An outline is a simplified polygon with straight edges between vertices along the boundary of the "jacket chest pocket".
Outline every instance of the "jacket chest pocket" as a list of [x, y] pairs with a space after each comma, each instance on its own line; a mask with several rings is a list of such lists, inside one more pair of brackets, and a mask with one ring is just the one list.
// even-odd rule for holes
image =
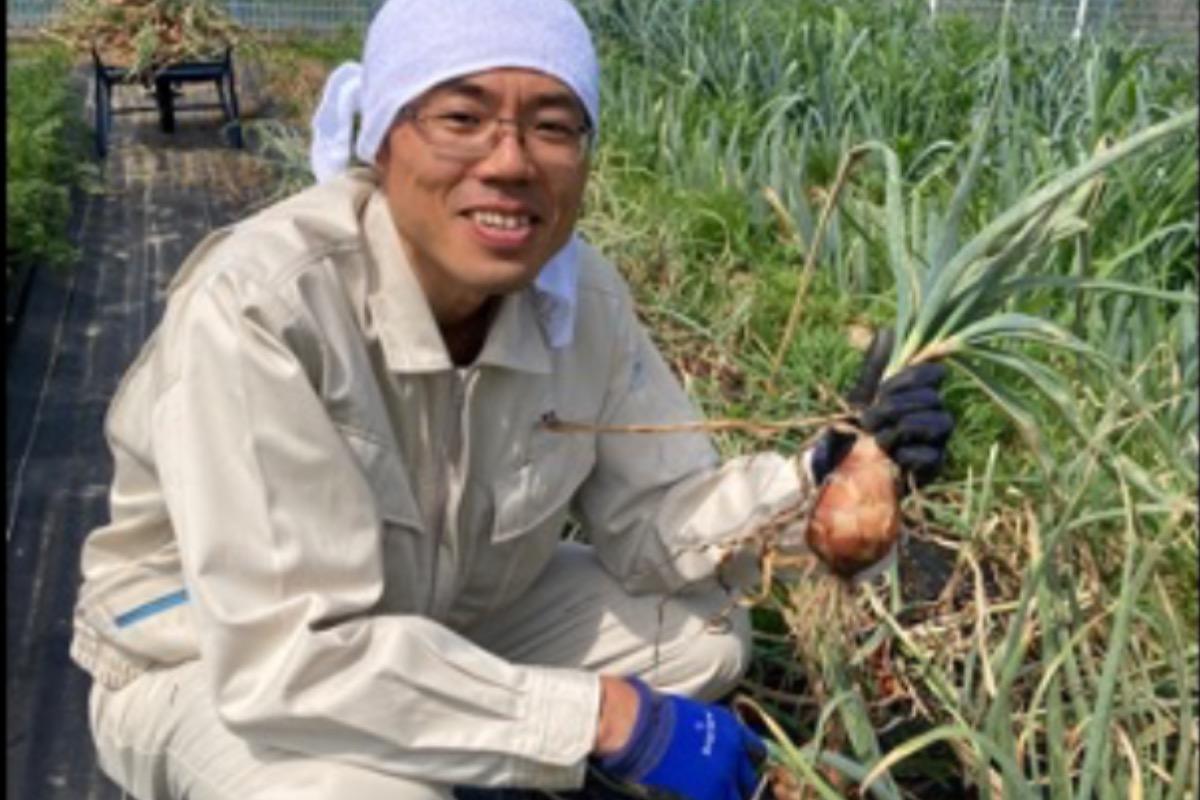
[[515, 470], [499, 476], [494, 483], [495, 520], [492, 535], [492, 543], [502, 543], [527, 534], [552, 527], [557, 531], [565, 520], [571, 499], [591, 471], [595, 461], [594, 438], [585, 434], [557, 433], [537, 429], [531, 435], [524, 459]]

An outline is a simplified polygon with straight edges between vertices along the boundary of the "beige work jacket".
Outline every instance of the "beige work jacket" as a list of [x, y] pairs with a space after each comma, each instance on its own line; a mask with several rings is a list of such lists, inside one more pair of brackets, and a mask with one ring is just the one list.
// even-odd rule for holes
[[550, 433], [542, 416], [603, 425], [692, 421], [698, 416], [635, 317], [629, 292], [612, 265], [583, 247], [575, 336], [565, 349], [548, 347], [528, 289], [505, 297], [480, 356], [470, 368], [453, 367], [371, 171], [361, 169], [301, 193], [201, 242], [177, 275], [162, 322], [125, 376], [110, 407], [105, 429], [115, 461], [110, 523], [92, 532], [84, 546], [72, 655], [97, 681], [117, 689], [148, 668], [202, 658], [220, 717], [236, 732], [268, 744], [428, 780], [486, 785], [577, 786], [595, 736], [599, 679], [584, 672], [515, 665], [484, 651], [456, 632], [525, 592], [548, 561], [570, 513], [578, 519], [603, 564], [633, 592], [672, 592], [712, 577], [723, 543], [807, 491], [791, 460], [770, 453], [720, 464], [707, 436]]

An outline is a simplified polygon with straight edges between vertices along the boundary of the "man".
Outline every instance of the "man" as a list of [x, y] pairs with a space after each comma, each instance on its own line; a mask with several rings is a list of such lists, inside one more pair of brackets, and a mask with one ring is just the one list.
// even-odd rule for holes
[[[72, 655], [95, 679], [89, 714], [103, 769], [136, 798], [445, 798], [453, 785], [575, 787], [590, 763], [621, 779], [703, 800], [749, 797], [764, 744], [726, 709], [708, 703], [734, 688], [748, 658], [748, 617], [731, 611], [726, 625], [710, 624], [731, 605], [720, 584], [754, 581], [753, 550], [736, 544], [759, 520], [806, 497], [840, 455], [835, 436], [800, 465], [772, 452], [720, 464], [704, 435], [559, 434], [543, 424], [547, 415], [601, 426], [692, 421], [697, 415], [635, 318], [628, 290], [612, 266], [573, 235], [599, 119], [598, 71], [589, 33], [566, 0], [389, 0], [369, 26], [362, 62], [335, 71], [314, 121], [314, 187], [202, 242], [179, 271], [163, 321], [117, 390], [106, 426], [115, 461], [111, 522], [87, 538]], [[581, 522], [589, 546], [560, 541], [568, 512]], [[924, 465], [939, 461], [944, 434], [918, 444]], [[917, 412], [941, 414], [936, 389], [924, 387]], [[350, 147], [368, 167], [350, 168]]]

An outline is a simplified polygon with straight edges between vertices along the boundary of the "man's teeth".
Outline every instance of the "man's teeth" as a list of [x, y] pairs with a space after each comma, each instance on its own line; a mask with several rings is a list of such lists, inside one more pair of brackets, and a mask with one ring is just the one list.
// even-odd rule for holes
[[527, 215], [508, 215], [495, 212], [477, 211], [472, 213], [472, 217], [477, 223], [489, 227], [510, 230], [531, 226], [532, 218]]

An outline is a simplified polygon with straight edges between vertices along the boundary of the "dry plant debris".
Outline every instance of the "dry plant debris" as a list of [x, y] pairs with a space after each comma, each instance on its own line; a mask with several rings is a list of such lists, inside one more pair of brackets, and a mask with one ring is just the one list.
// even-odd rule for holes
[[211, 0], [69, 0], [46, 33], [80, 52], [89, 52], [94, 48], [104, 64], [126, 68], [128, 80], [148, 81], [165, 67], [184, 61], [218, 58], [239, 39], [242, 30], [227, 13]]

